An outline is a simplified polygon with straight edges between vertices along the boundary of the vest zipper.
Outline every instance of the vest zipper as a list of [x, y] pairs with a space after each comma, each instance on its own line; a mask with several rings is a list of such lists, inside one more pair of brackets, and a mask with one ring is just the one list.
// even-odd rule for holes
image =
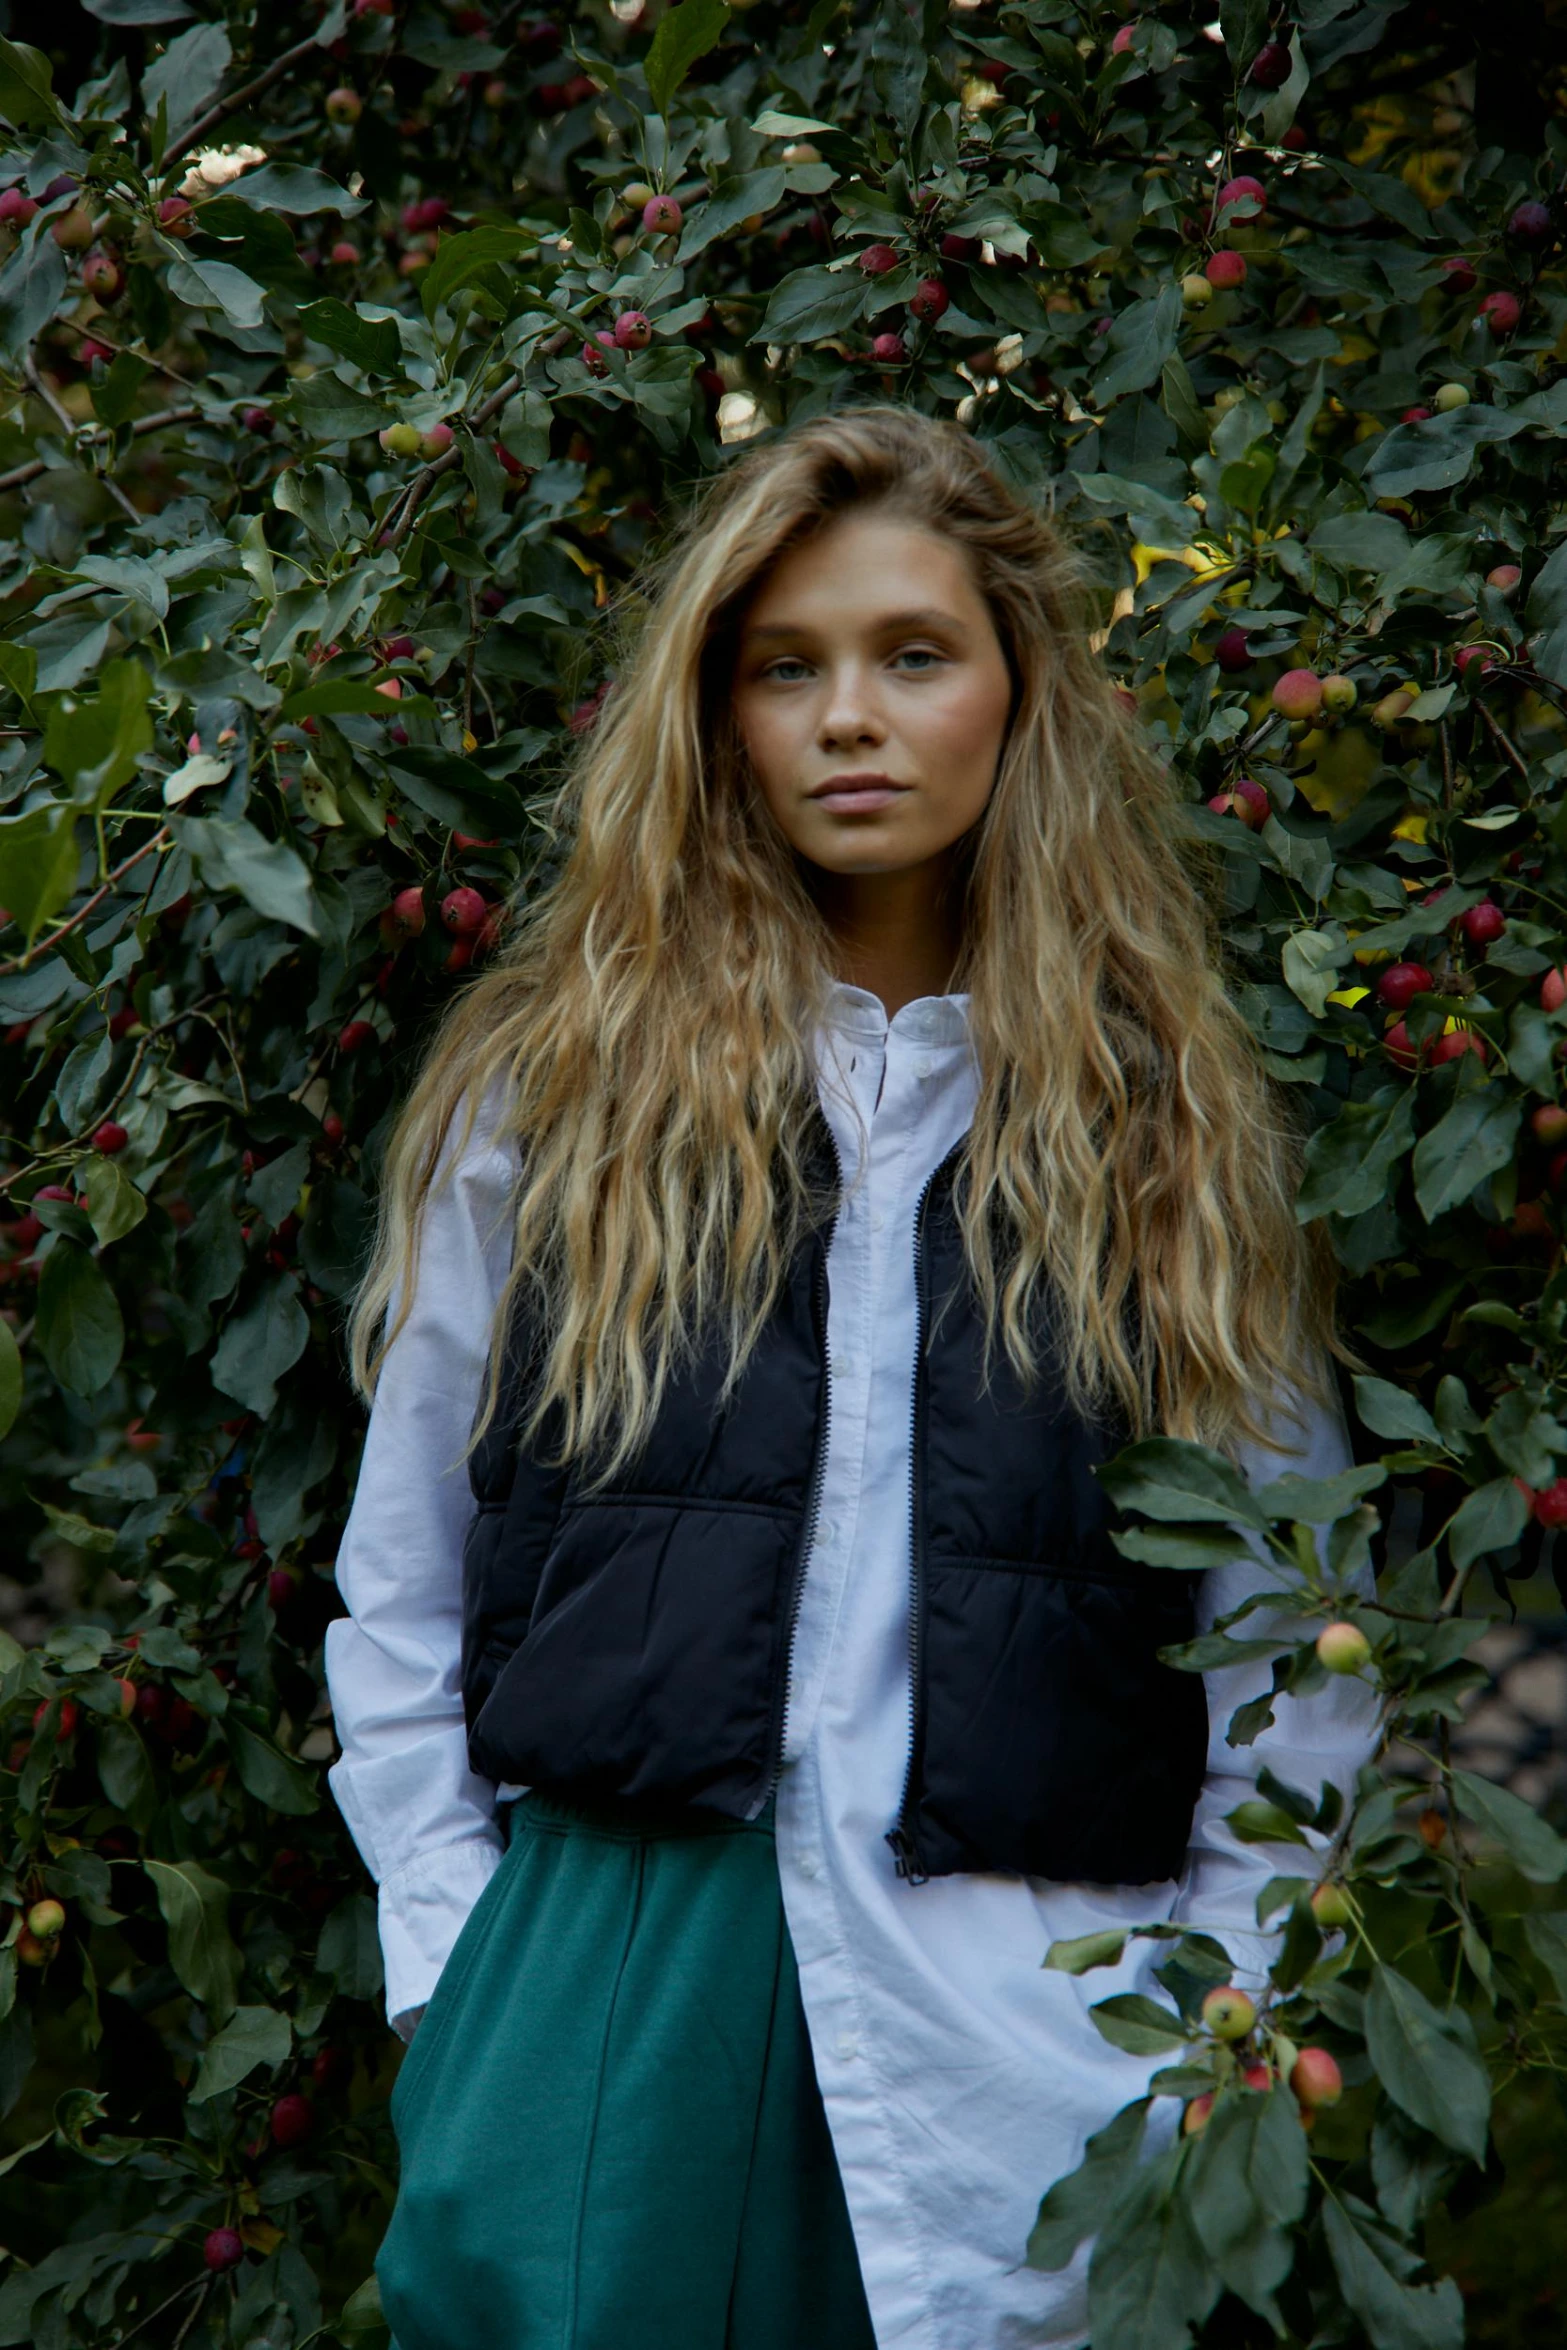
[[[772, 1759], [762, 1797], [750, 1817], [757, 1817], [773, 1795], [781, 1777], [790, 1698], [795, 1637], [803, 1600], [808, 1560], [815, 1539], [825, 1475], [831, 1412], [831, 1371], [828, 1338], [827, 1256], [837, 1216], [837, 1206], [822, 1236], [813, 1279], [813, 1298], [822, 1352], [822, 1406], [818, 1421], [802, 1538], [796, 1554], [789, 1601], [784, 1668], [771, 1734]], [[842, 1170], [835, 1139], [824, 1118], [823, 1123], [832, 1157], [836, 1189], [841, 1190]]]
[[923, 1549], [924, 1516], [922, 1463], [919, 1455], [925, 1375], [925, 1331], [926, 1317], [924, 1227], [927, 1204], [937, 1176], [959, 1155], [961, 1141], [928, 1176], [919, 1197], [914, 1218], [913, 1244], [916, 1315], [914, 1370], [911, 1386], [910, 1499], [909, 1733], [908, 1756], [897, 1824], [885, 1834], [896, 1860], [897, 1875], [914, 1886], [929, 1881], [913, 1828], [914, 1784], [924, 1725], [923, 1652], [925, 1584]]

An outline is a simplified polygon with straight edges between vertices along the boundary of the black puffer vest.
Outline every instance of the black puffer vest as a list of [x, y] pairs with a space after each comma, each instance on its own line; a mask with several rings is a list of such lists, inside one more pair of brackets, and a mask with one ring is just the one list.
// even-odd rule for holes
[[[1108, 1540], [1113, 1511], [1091, 1471], [1122, 1439], [1075, 1417], [1048, 1376], [1027, 1396], [1001, 1354], [988, 1393], [980, 1393], [984, 1335], [952, 1202], [956, 1149], [926, 1184], [914, 1229], [920, 1336], [912, 1395], [911, 1722], [906, 1787], [887, 1836], [904, 1877], [994, 1870], [1097, 1883], [1146, 1883], [1180, 1875], [1206, 1759], [1207, 1709], [1202, 1678], [1160, 1664], [1158, 1649], [1192, 1636], [1195, 1578], [1133, 1565]], [[670, 1386], [643, 1454], [612, 1490], [584, 1495], [577, 1474], [517, 1453], [516, 1426], [531, 1344], [523, 1316], [510, 1329], [501, 1409], [469, 1462], [476, 1507], [464, 1544], [463, 1692], [473, 1770], [493, 1780], [757, 1816], [779, 1779], [793, 1633], [815, 1522], [828, 1428], [826, 1229], [808, 1236], [728, 1410], [715, 1409], [724, 1365], [716, 1348]], [[829, 1184], [838, 1167], [830, 1130], [818, 1111], [815, 1146]]]

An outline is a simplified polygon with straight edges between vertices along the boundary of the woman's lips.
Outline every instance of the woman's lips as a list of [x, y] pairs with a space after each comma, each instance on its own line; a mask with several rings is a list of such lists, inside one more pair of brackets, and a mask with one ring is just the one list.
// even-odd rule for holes
[[886, 807], [906, 794], [907, 787], [884, 783], [869, 783], [861, 785], [845, 783], [812, 795], [814, 803], [834, 812], [868, 812]]

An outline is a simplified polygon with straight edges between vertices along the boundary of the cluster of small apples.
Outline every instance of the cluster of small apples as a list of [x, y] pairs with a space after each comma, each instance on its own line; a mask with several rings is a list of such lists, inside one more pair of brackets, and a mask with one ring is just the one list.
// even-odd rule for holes
[[1358, 700], [1358, 690], [1352, 678], [1337, 672], [1323, 676], [1310, 667], [1298, 667], [1285, 672], [1275, 681], [1271, 695], [1274, 709], [1295, 725], [1315, 724], [1324, 718], [1341, 719], [1355, 708]]
[[35, 1900], [26, 1911], [24, 1922], [13, 1946], [18, 1963], [32, 1967], [45, 1968], [58, 1952], [67, 1922], [65, 1906], [52, 1896]]
[[454, 445], [455, 434], [452, 426], [442, 421], [425, 430], [405, 420], [399, 420], [378, 432], [379, 445], [389, 455], [405, 459], [417, 456], [429, 464], [447, 455]]
[[[1254, 2037], [1259, 2018], [1254, 2000], [1240, 1987], [1229, 1983], [1209, 1991], [1202, 2004], [1202, 2021], [1222, 2052], [1221, 2063], [1233, 2058], [1243, 2090], [1270, 2092], [1279, 2081], [1286, 2084], [1295, 2097], [1302, 2126], [1310, 2130], [1319, 2111], [1338, 2102], [1344, 2089], [1341, 2069], [1329, 2051], [1315, 2045], [1299, 2048], [1276, 2031], [1269, 2035], [1265, 2050]], [[1197, 2136], [1208, 2126], [1218, 2091], [1204, 2091], [1187, 2102], [1182, 2123], [1183, 2134]], [[1318, 1923], [1327, 1923], [1319, 1912]]]
[[[1181, 302], [1188, 313], [1199, 313], [1210, 305], [1216, 293], [1234, 290], [1245, 284], [1248, 274], [1247, 255], [1229, 246], [1219, 246], [1210, 253], [1200, 272], [1189, 272], [1180, 279]], [[1209, 215], [1209, 230], [1234, 221], [1256, 224], [1263, 220], [1268, 196], [1262, 182], [1250, 174], [1240, 174], [1224, 182], [1215, 193]]]
[[[950, 307], [951, 295], [942, 277], [932, 274], [918, 280], [908, 305], [911, 316], [920, 324], [934, 325]], [[870, 279], [888, 274], [899, 266], [902, 257], [892, 245], [879, 241], [865, 246], [857, 257], [857, 267]], [[886, 329], [872, 338], [868, 356], [881, 367], [905, 364], [910, 354], [902, 333]], [[942, 252], [948, 258], [969, 261], [979, 258], [980, 248], [976, 240], [950, 236], [942, 238]]]
[[633, 353], [646, 349], [653, 340], [654, 332], [651, 320], [641, 310], [627, 309], [618, 315], [611, 329], [597, 330], [592, 339], [582, 345], [580, 355], [589, 372], [602, 377], [611, 371], [604, 355], [606, 351]]

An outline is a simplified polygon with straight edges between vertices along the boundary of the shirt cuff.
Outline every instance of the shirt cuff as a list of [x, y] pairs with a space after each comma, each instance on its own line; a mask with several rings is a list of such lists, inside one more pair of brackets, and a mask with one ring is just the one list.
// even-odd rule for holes
[[472, 1836], [417, 1857], [382, 1881], [378, 1891], [378, 1923], [385, 1970], [386, 2014], [392, 2025], [427, 2002], [473, 1909], [503, 1855], [503, 1842], [498, 1834]]

